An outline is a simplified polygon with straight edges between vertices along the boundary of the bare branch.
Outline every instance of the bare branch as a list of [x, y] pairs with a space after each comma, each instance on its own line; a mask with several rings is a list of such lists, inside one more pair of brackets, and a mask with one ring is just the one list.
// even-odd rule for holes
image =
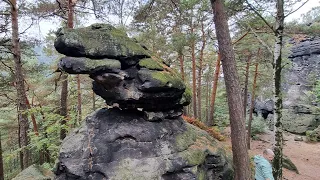
[[11, 1], [9, 0], [1, 0], [11, 6], [13, 5]]
[[32, 18], [32, 21], [30, 25], [22, 32], [19, 34], [24, 34], [26, 31], [32, 27], [34, 20]]
[[265, 47], [266, 47], [269, 52], [269, 53], [273, 54], [273, 52], [271, 48], [263, 41], [261, 39], [259, 36], [249, 24], [247, 24], [247, 25], [251, 31], [252, 31], [254, 35], [261, 44]]
[[16, 74], [15, 73], [12, 67], [11, 67], [2, 61], [0, 60], [1, 63], [10, 70], [12, 74]]
[[296, 9], [290, 12], [286, 15], [283, 17], [286, 17], [292, 14], [297, 11], [306, 4], [309, 0], [306, 0], [305, 2]]
[[275, 33], [276, 33], [276, 32], [273, 27], [269, 24], [265, 18], [263, 17], [262, 16], [248, 1], [249, 0], [246, 0], [246, 2], [250, 8], [252, 10], [253, 10], [256, 15], [262, 19], [262, 22], [263, 20], [265, 24]]

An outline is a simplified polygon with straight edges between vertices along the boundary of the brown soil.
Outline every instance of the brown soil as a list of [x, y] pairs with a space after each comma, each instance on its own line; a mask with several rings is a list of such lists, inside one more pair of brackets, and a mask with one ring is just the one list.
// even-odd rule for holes
[[[295, 172], [287, 170], [288, 169], [283, 169], [283, 180], [320, 180], [320, 143], [309, 143], [305, 141], [295, 141], [294, 140], [295, 135], [289, 133], [285, 133], [284, 136], [285, 143], [284, 148], [284, 154], [289, 157], [296, 166], [300, 174], [296, 174]], [[250, 156], [255, 156], [253, 155], [261, 154], [265, 148], [272, 148], [272, 138], [273, 136], [271, 132], [260, 135], [259, 138], [261, 140], [251, 140], [251, 149], [249, 152]], [[230, 138], [228, 138], [226, 143], [230, 145]], [[225, 130], [228, 131], [230, 130]], [[304, 139], [305, 140], [305, 136]]]

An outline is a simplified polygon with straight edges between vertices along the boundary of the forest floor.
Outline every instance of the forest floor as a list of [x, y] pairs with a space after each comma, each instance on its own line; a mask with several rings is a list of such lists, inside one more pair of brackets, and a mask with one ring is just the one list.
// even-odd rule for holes
[[[294, 141], [294, 138], [296, 135], [288, 133], [284, 133], [284, 138], [285, 142], [284, 149], [284, 154], [289, 157], [296, 166], [300, 174], [296, 174], [295, 172], [287, 170], [288, 169], [283, 169], [283, 180], [320, 180], [320, 143], [311, 143], [303, 141]], [[249, 152], [250, 156], [255, 156], [253, 155], [261, 154], [264, 149], [272, 147], [272, 138], [273, 136], [271, 132], [269, 132], [264, 134], [258, 135], [260, 140], [255, 140], [251, 141], [251, 149]], [[226, 143], [231, 144], [230, 138], [228, 138]], [[230, 132], [230, 130], [226, 128], [225, 132]], [[305, 137], [304, 138], [305, 141]]]

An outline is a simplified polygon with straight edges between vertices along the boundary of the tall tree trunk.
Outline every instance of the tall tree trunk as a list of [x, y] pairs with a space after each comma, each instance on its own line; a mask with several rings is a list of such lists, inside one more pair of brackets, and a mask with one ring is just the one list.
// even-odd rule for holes
[[4, 180], [4, 176], [3, 161], [2, 151], [1, 136], [1, 131], [0, 133], [0, 180]]
[[216, 94], [218, 83], [219, 78], [220, 70], [221, 57], [219, 52], [218, 51], [218, 55], [216, 64], [214, 77], [213, 82], [212, 92], [211, 96], [210, 111], [209, 121], [207, 125], [209, 126], [213, 126], [215, 124], [214, 119], [214, 110], [215, 104]]
[[209, 83], [210, 85], [209, 80], [210, 79], [209, 72], [206, 76], [206, 92], [205, 90], [206, 94], [206, 102], [205, 100], [206, 104], [206, 112], [205, 110], [206, 118], [205, 123], [208, 127], [209, 119], [209, 107], [210, 109], [209, 103], [210, 105], [209, 100], [210, 96], [209, 93], [210, 95], [209, 88]]
[[243, 101], [244, 115], [244, 119], [246, 119], [247, 105], [247, 101], [248, 87], [249, 71], [250, 66], [251, 54], [248, 56], [246, 68], [245, 81], [244, 93], [243, 97]]
[[203, 22], [201, 23], [202, 41], [202, 46], [200, 52], [199, 64], [198, 75], [198, 90], [197, 94], [198, 102], [198, 117], [199, 121], [201, 121], [202, 115], [202, 100], [201, 96], [202, 86], [202, 71], [203, 65], [204, 51], [206, 44], [206, 39], [205, 35]]
[[251, 103], [249, 117], [248, 127], [247, 144], [249, 150], [250, 148], [251, 132], [251, 127], [253, 116], [252, 118], [253, 114], [254, 105], [255, 95], [256, 83], [258, 72], [258, 63], [256, 63], [255, 66], [255, 70], [253, 86], [251, 98]]
[[[78, 105], [77, 103], [77, 111], [78, 115], [77, 122], [80, 123], [82, 119], [82, 105], [81, 90], [81, 81], [80, 76], [81, 75], [77, 74], [77, 99], [78, 103], [77, 101]], [[74, 124], [77, 126], [77, 123]]]
[[[35, 116], [34, 113], [31, 112], [30, 115], [31, 113], [31, 118], [32, 122], [35, 135], [38, 136], [39, 135], [38, 130], [38, 129]], [[27, 96], [26, 97], [26, 103], [29, 110], [31, 109], [31, 106]]]
[[214, 16], [214, 21], [219, 48], [224, 74], [229, 110], [231, 129], [231, 138], [232, 144], [233, 160], [235, 168], [235, 180], [250, 180], [249, 160], [248, 151], [247, 152], [246, 133], [245, 120], [243, 116], [243, 109], [241, 93], [238, 76], [237, 74], [236, 63], [233, 49], [229, 31], [227, 18], [226, 14], [224, 10], [224, 5], [222, 0], [211, 0], [212, 7]]
[[12, 28], [12, 46], [13, 57], [15, 65], [15, 75], [17, 94], [17, 106], [18, 110], [19, 132], [19, 139], [21, 144], [22, 152], [22, 165], [23, 165], [22, 169], [24, 169], [28, 167], [29, 163], [29, 153], [27, 148], [28, 142], [28, 137], [27, 133], [29, 125], [28, 124], [28, 119], [26, 111], [27, 111], [26, 96], [25, 86], [24, 81], [24, 76], [22, 70], [21, 53], [19, 41], [18, 11], [17, 7], [16, 0], [11, 0], [11, 6]]
[[178, 56], [180, 64], [180, 71], [183, 82], [185, 82], [185, 78], [184, 65], [184, 61], [183, 54], [179, 54], [179, 58]]
[[[65, 118], [61, 121], [61, 125], [63, 126], [67, 124], [66, 123], [68, 113], [67, 106], [68, 88], [68, 74], [67, 74], [63, 72], [61, 79], [62, 83], [61, 91], [60, 108], [60, 115], [64, 117]], [[74, 6], [72, 0], [68, 0], [68, 15], [67, 24], [68, 28], [73, 28], [73, 20]], [[60, 139], [62, 139], [63, 140], [66, 136], [67, 133], [65, 128], [62, 128], [60, 132]]]
[[[184, 57], [182, 53], [183, 52], [180, 52], [178, 57], [180, 64], [180, 69], [181, 77], [183, 81], [184, 82], [185, 82], [185, 78], [184, 65]], [[183, 108], [183, 114], [186, 115], [188, 114], [187, 109], [187, 108], [185, 105]]]
[[[197, 113], [197, 107], [196, 90], [196, 66], [195, 49], [195, 40], [191, 40], [191, 48], [192, 64], [192, 81], [193, 87], [192, 85], [193, 89], [192, 87], [193, 93], [193, 100], [192, 98], [193, 106], [193, 110], [194, 118], [198, 118]], [[192, 24], [191, 31], [192, 36], [193, 34], [193, 26]]]
[[[64, 126], [66, 125], [67, 115], [68, 114], [67, 110], [67, 106], [68, 88], [68, 76], [64, 71], [61, 77], [62, 85], [61, 89], [60, 102], [60, 115], [64, 118], [61, 121], [61, 126]], [[65, 128], [63, 127], [62, 127], [60, 133], [60, 139], [63, 140], [66, 136], [67, 132]]]
[[275, 30], [275, 35], [276, 39], [274, 53], [274, 93], [275, 111], [274, 115], [275, 127], [275, 143], [276, 141], [274, 152], [275, 150], [275, 157], [273, 162], [274, 176], [275, 180], [281, 180], [282, 178], [282, 161], [283, 151], [282, 153], [283, 147], [283, 129], [281, 121], [282, 117], [282, 108], [281, 85], [281, 76], [282, 64], [281, 66], [282, 58], [283, 35], [284, 23], [284, 1], [282, 0], [277, 0], [277, 12]]

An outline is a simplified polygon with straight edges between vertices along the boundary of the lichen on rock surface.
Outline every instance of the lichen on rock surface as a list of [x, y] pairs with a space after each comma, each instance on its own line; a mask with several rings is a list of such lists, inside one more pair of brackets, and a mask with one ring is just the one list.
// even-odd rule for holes
[[57, 176], [57, 180], [62, 180], [69, 176], [69, 180], [78, 179], [87, 179], [90, 177], [97, 180], [100, 178], [119, 180], [128, 179], [138, 180], [145, 179], [200, 179], [207, 180], [211, 179], [215, 180], [222, 179], [231, 180], [233, 176], [232, 162], [230, 162], [230, 153], [226, 153], [221, 144], [216, 140], [205, 132], [192, 125], [186, 123], [181, 117], [174, 120], [165, 119], [157, 123], [146, 121], [143, 114], [139, 111], [130, 110], [126, 111], [114, 108], [112, 109], [102, 109], [87, 117], [86, 122], [79, 129], [75, 131], [64, 140], [61, 148]]
[[110, 25], [106, 24], [94, 24], [90, 26], [83, 28], [71, 29], [67, 28], [61, 29], [57, 32], [57, 38], [54, 45], [56, 49], [59, 53], [64, 54], [68, 56], [76, 57], [101, 58], [115, 58], [119, 59], [123, 57], [149, 57], [149, 53], [140, 45], [136, 43], [132, 40], [123, 32]]

